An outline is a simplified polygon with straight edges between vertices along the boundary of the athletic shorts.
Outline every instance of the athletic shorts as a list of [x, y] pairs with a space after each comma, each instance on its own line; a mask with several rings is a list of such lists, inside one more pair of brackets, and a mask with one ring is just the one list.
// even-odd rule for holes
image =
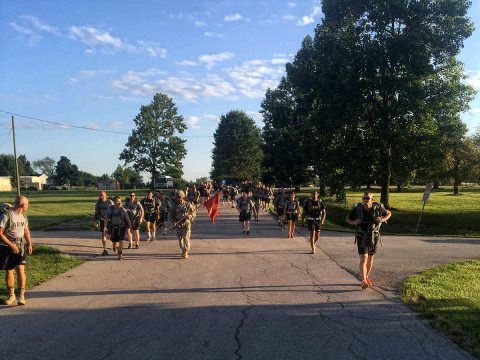
[[105, 220], [103, 219], [99, 219], [100, 227], [99, 225], [98, 231], [103, 232], [105, 228]]
[[168, 212], [166, 211], [160, 211], [159, 218], [157, 222], [158, 223], [160, 223], [168, 221]]
[[315, 231], [320, 231], [321, 225], [321, 221], [320, 219], [318, 220], [307, 220], [308, 224], [308, 230], [310, 231], [314, 230]]
[[24, 255], [18, 254], [14, 254], [9, 247], [5, 246], [0, 246], [0, 270], [13, 270], [16, 266], [21, 265], [25, 265], [26, 263], [26, 256]]
[[146, 222], [154, 223], [156, 220], [156, 214], [157, 213], [153, 212], [152, 213], [146, 212], [144, 216]]
[[131, 219], [131, 229], [134, 230], [139, 230], [140, 224], [139, 219], [137, 218], [133, 218], [135, 219]]
[[111, 237], [111, 241], [114, 242], [119, 242], [124, 240], [125, 236], [126, 228], [122, 226], [123, 227], [116, 226], [112, 226], [110, 230]]
[[296, 222], [298, 219], [298, 213], [288, 213], [287, 211], [286, 216], [286, 220], [288, 221], [292, 221]]
[[278, 217], [283, 216], [284, 211], [284, 207], [282, 205], [281, 207], [279, 206], [276, 207], [277, 215]]
[[358, 253], [359, 255], [363, 255], [367, 254], [370, 256], [372, 256], [376, 254], [378, 242], [379, 242], [379, 236], [376, 236], [372, 242], [371, 236], [367, 236], [367, 238], [366, 238], [362, 235], [357, 235], [356, 237], [356, 241]]
[[241, 211], [239, 217], [239, 222], [242, 222], [251, 220], [251, 212]]

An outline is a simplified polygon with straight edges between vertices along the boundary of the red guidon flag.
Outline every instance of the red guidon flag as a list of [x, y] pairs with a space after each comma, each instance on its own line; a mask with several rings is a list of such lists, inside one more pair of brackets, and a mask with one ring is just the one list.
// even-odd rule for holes
[[219, 210], [220, 197], [220, 193], [218, 191], [214, 196], [204, 203], [204, 205], [207, 209], [209, 215], [213, 224], [215, 223], [215, 219], [218, 214]]

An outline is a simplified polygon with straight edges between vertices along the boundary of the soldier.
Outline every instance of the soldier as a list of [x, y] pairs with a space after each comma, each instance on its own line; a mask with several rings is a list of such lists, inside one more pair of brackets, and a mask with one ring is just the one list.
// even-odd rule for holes
[[107, 194], [104, 190], [100, 194], [98, 199], [95, 205], [95, 213], [94, 217], [96, 221], [99, 221], [99, 229], [102, 233], [102, 241], [103, 249], [102, 256], [108, 255], [108, 251], [106, 250], [107, 236], [107, 221], [105, 221], [108, 209], [113, 206], [113, 202], [109, 199], [107, 199]]
[[232, 186], [229, 187], [229, 193], [231, 205], [232, 208], [235, 208], [235, 199], [238, 193], [238, 191], [236, 187], [232, 185]]
[[197, 191], [195, 183], [193, 186], [187, 189], [187, 192], [186, 197], [189, 202], [195, 205], [197, 205], [199, 199], [200, 193]]
[[182, 256], [184, 259], [188, 259], [190, 248], [191, 224], [196, 215], [196, 207], [191, 203], [186, 201], [184, 191], [179, 190], [176, 196], [177, 198], [175, 203], [173, 203], [169, 213], [169, 220], [172, 224], [172, 228], [175, 228], [177, 233], [177, 237], [179, 241], [179, 245], [182, 252]]
[[28, 198], [20, 196], [15, 199], [14, 207], [4, 211], [0, 217], [0, 251], [1, 269], [6, 271], [6, 285], [9, 292], [9, 298], [5, 301], [5, 305], [10, 305], [17, 301], [14, 290], [14, 268], [17, 274], [18, 294], [18, 305], [26, 305], [25, 296], [26, 279], [25, 266], [27, 253], [32, 254], [32, 242], [28, 225], [28, 220], [25, 214], [29, 206]]
[[[158, 213], [159, 205], [157, 200], [153, 196], [152, 191], [148, 191], [147, 196], [142, 200], [142, 204], [144, 211], [144, 217], [146, 224], [147, 237], [146, 241], [150, 240], [155, 239], [156, 231], [156, 222], [158, 218]], [[153, 236], [152, 238], [151, 230], [152, 230]]]
[[160, 203], [158, 224], [159, 230], [159, 232], [163, 226], [163, 235], [166, 236], [167, 234], [167, 227], [168, 215], [171, 205], [170, 199], [166, 197], [162, 192], [160, 195]]
[[132, 231], [135, 236], [135, 249], [139, 248], [140, 233], [139, 229], [144, 217], [143, 207], [136, 196], [134, 192], [131, 192], [128, 199], [125, 203], [125, 208], [129, 216], [131, 225], [128, 229], [128, 238], [129, 242], [128, 249], [131, 249], [133, 246], [133, 236]]
[[239, 213], [239, 220], [242, 224], [243, 234], [248, 236], [250, 232], [250, 226], [251, 214], [253, 211], [256, 218], [256, 213], [255, 206], [253, 202], [249, 197], [250, 194], [247, 192], [243, 192], [241, 197], [237, 201], [237, 205], [236, 207]]
[[107, 213], [108, 219], [108, 223], [111, 240], [113, 244], [118, 244], [118, 246], [113, 246], [114, 250], [116, 247], [118, 250], [118, 260], [123, 260], [123, 243], [125, 236], [126, 231], [131, 228], [130, 218], [125, 208], [123, 209], [120, 197], [116, 196], [113, 200], [114, 206], [109, 208]]
[[375, 254], [377, 249], [377, 245], [380, 239], [380, 227], [382, 223], [387, 221], [391, 217], [392, 213], [384, 207], [382, 203], [373, 202], [373, 193], [369, 192], [365, 192], [362, 197], [362, 203], [358, 203], [352, 210], [346, 219], [348, 224], [356, 226], [356, 230], [355, 239], [360, 260], [359, 268], [360, 274], [362, 280], [361, 285], [362, 290], [374, 285], [369, 276], [372, 269]]
[[280, 191], [277, 194], [274, 204], [276, 209], [278, 220], [278, 225], [282, 227], [283, 227], [283, 223], [284, 205], [285, 202], [287, 197], [286, 196], [285, 189], [282, 187]]
[[273, 193], [270, 187], [266, 186], [266, 192], [265, 190], [266, 195], [265, 202], [265, 211], [267, 212], [269, 211], [270, 203], [273, 197]]
[[289, 197], [284, 204], [284, 216], [288, 222], [288, 238], [293, 238], [295, 230], [297, 220], [298, 220], [299, 207], [299, 203], [294, 192], [292, 192]]
[[302, 229], [304, 226], [304, 221], [307, 217], [308, 225], [308, 230], [310, 231], [310, 235], [311, 253], [315, 255], [316, 244], [319, 238], [321, 227], [324, 223], [326, 215], [326, 209], [321, 199], [318, 198], [318, 194], [315, 190], [311, 192], [311, 197], [306, 199], [303, 205], [302, 224]]

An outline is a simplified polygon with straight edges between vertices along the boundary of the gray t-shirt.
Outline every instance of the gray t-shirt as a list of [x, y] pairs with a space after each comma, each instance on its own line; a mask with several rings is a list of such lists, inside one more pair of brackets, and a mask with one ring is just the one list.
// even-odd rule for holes
[[28, 226], [28, 220], [26, 216], [22, 213], [18, 213], [12, 210], [8, 210], [1, 215], [0, 222], [0, 228], [4, 228], [4, 233], [8, 239], [12, 241], [16, 239], [20, 239], [24, 237], [25, 230]]

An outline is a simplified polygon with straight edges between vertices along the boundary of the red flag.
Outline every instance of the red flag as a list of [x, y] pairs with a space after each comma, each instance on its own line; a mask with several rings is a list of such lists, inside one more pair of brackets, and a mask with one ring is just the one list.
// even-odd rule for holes
[[219, 210], [220, 197], [220, 193], [218, 191], [214, 196], [204, 203], [204, 205], [207, 209], [209, 215], [213, 224], [215, 224], [215, 219], [218, 214]]

